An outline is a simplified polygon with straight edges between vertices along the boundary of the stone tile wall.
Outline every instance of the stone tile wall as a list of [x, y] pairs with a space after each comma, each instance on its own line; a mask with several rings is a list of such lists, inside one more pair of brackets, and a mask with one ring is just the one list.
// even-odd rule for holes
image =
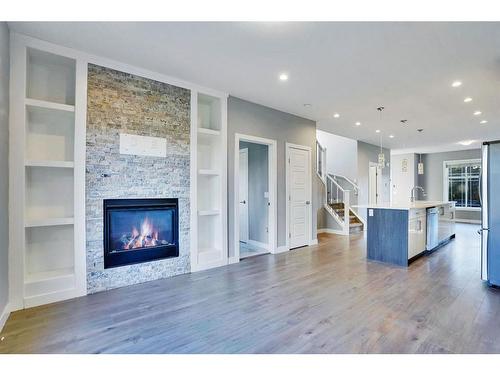
[[[189, 90], [95, 65], [89, 64], [88, 73], [88, 82], [86, 170], [86, 233], [88, 294], [96, 292], [190, 272], [189, 241], [190, 208], [189, 204], [190, 184], [190, 94]], [[104, 270], [103, 237], [103, 199], [114, 198], [179, 198], [179, 229], [180, 257], [109, 269]], [[167, 158], [124, 155], [119, 154], [119, 133], [167, 138]]]

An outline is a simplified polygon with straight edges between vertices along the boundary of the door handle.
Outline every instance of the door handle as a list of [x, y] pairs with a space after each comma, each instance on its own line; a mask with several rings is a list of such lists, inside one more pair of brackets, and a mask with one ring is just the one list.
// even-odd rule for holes
[[246, 204], [246, 201], [244, 200], [243, 201], [239, 201], [241, 202], [239, 203]]
[[307, 206], [308, 205], [310, 204], [310, 201], [307, 201], [305, 202]]

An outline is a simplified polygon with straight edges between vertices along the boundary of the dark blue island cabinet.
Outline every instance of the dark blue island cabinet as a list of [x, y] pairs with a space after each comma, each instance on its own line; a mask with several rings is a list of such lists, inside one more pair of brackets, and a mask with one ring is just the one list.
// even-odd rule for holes
[[[402, 266], [408, 266], [410, 262], [443, 246], [455, 237], [455, 202], [426, 201], [419, 201], [414, 203], [404, 204], [382, 204], [377, 207], [367, 207], [367, 259]], [[358, 206], [358, 208], [366, 208], [366, 206]]]
[[386, 209], [368, 208], [367, 223], [367, 255], [368, 259], [402, 266], [408, 266], [409, 262], [408, 256], [409, 216], [409, 210], [401, 209]]

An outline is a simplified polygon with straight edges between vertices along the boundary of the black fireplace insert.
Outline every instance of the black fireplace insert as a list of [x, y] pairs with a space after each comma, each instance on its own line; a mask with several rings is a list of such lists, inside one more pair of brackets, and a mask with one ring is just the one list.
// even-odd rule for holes
[[104, 199], [104, 268], [109, 268], [131, 264], [138, 263], [179, 256], [178, 233], [178, 198], [161, 198], [159, 199]]

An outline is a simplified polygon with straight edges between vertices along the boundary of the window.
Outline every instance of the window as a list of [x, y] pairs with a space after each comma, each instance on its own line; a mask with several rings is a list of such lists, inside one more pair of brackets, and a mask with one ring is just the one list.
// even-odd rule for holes
[[323, 148], [319, 142], [316, 142], [316, 150], [317, 154], [316, 161], [316, 171], [318, 175], [322, 180], [326, 180], [326, 148]]
[[467, 208], [474, 209], [480, 207], [480, 195], [479, 197], [480, 182], [481, 160], [467, 160], [465, 161], [448, 161], [444, 163], [445, 181], [445, 187], [444, 196], [445, 200], [456, 201], [456, 208]]

